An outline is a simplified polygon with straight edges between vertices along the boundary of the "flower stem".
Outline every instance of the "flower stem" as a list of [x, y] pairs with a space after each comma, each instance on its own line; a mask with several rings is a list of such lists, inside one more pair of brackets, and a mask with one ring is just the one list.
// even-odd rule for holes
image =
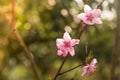
[[82, 26], [82, 28], [77, 37], [77, 39], [81, 39], [80, 38], [82, 34], [86, 29], [87, 28], [87, 24], [83, 23]]
[[80, 64], [70, 69], [60, 73], [57, 75], [61, 75], [71, 71], [83, 65], [85, 63], [81, 63], [83, 64]]
[[56, 80], [59, 75], [60, 72], [68, 56], [67, 54], [66, 58], [65, 56], [59, 68], [57, 73], [56, 74], [54, 78], [54, 80]]

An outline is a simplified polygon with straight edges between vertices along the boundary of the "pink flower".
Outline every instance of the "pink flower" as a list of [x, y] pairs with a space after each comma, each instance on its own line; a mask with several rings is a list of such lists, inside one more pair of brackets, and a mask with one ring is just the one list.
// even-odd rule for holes
[[96, 9], [92, 10], [90, 6], [86, 5], [84, 7], [84, 12], [86, 13], [82, 13], [78, 14], [77, 18], [81, 20], [85, 23], [90, 25], [97, 24], [102, 24], [102, 22], [100, 18], [98, 17], [101, 13], [101, 10], [100, 9]]
[[93, 72], [94, 74], [95, 69], [96, 71], [96, 66], [94, 65], [98, 62], [97, 61], [95, 57], [91, 62], [91, 63], [86, 65], [86, 66], [83, 67], [83, 71], [81, 75], [82, 76], [84, 76], [87, 72], [90, 76]]
[[80, 40], [78, 39], [71, 39], [70, 35], [68, 34], [70, 33], [65, 32], [63, 36], [63, 39], [58, 39], [56, 40], [56, 44], [58, 49], [57, 52], [58, 57], [59, 56], [63, 55], [64, 57], [68, 55], [68, 51], [72, 57], [73, 55], [74, 57], [75, 53], [74, 48], [73, 48], [77, 43], [78, 45]]

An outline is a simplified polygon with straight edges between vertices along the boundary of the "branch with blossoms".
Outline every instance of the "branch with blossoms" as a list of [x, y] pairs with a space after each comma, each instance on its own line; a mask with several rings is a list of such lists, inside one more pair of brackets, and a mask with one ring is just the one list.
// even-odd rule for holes
[[[96, 69], [96, 68], [95, 64], [97, 63], [97, 59], [96, 58], [92, 58], [91, 62], [89, 63], [87, 62], [90, 62], [85, 60], [83, 63], [76, 66], [68, 70], [61, 72], [62, 67], [63, 67], [66, 60], [68, 56], [69, 55], [73, 57], [75, 54], [74, 46], [78, 44], [79, 44], [81, 37], [81, 36], [83, 33], [84, 32], [85, 32], [88, 26], [88, 25], [101, 24], [102, 24], [102, 22], [100, 18], [99, 17], [101, 13], [101, 10], [99, 9], [98, 8], [102, 5], [103, 1], [97, 6], [97, 9], [93, 9], [92, 11], [92, 8], [88, 5], [84, 5], [84, 13], [81, 13], [77, 15], [77, 18], [80, 20], [82, 20], [82, 28], [80, 32], [78, 33], [77, 38], [78, 39], [72, 39], [69, 34], [68, 32], [65, 32], [62, 39], [60, 38], [56, 39], [56, 44], [58, 51], [57, 49], [57, 54], [58, 56], [62, 56], [64, 57], [62, 62], [54, 78], [54, 80], [56, 80], [58, 77], [59, 76], [75, 69], [83, 65], [84, 65], [83, 69], [83, 73], [82, 71], [81, 76], [85, 76], [83, 75], [88, 74], [90, 75], [93, 74]], [[87, 56], [86, 57], [87, 59]]]

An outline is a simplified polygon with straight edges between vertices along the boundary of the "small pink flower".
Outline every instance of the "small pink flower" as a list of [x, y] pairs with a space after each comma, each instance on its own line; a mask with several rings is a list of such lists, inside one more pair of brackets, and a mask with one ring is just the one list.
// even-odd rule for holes
[[97, 24], [102, 24], [102, 22], [100, 18], [98, 16], [101, 14], [101, 10], [100, 9], [96, 9], [92, 10], [90, 6], [86, 5], [84, 7], [84, 13], [81, 13], [77, 15], [77, 18], [81, 20], [85, 23], [90, 25]]
[[91, 62], [91, 63], [86, 65], [86, 66], [83, 67], [83, 71], [81, 75], [82, 76], [84, 76], [87, 72], [90, 76], [93, 72], [94, 74], [95, 69], [96, 71], [96, 66], [94, 65], [98, 62], [97, 61], [95, 57]]
[[70, 35], [68, 34], [70, 33], [65, 32], [63, 36], [63, 39], [58, 39], [56, 40], [56, 44], [58, 49], [57, 52], [58, 57], [59, 56], [63, 55], [64, 57], [68, 55], [68, 51], [72, 57], [73, 55], [74, 57], [75, 53], [74, 48], [73, 48], [77, 43], [78, 45], [80, 40], [78, 39], [71, 39]]

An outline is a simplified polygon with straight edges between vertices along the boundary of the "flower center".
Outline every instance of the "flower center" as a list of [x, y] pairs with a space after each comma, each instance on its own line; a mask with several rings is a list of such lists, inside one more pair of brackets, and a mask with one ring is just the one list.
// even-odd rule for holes
[[92, 21], [93, 19], [92, 13], [90, 13], [86, 15], [87, 19], [87, 20]]
[[71, 45], [70, 41], [66, 42], [64, 42], [65, 47], [70, 47]]

